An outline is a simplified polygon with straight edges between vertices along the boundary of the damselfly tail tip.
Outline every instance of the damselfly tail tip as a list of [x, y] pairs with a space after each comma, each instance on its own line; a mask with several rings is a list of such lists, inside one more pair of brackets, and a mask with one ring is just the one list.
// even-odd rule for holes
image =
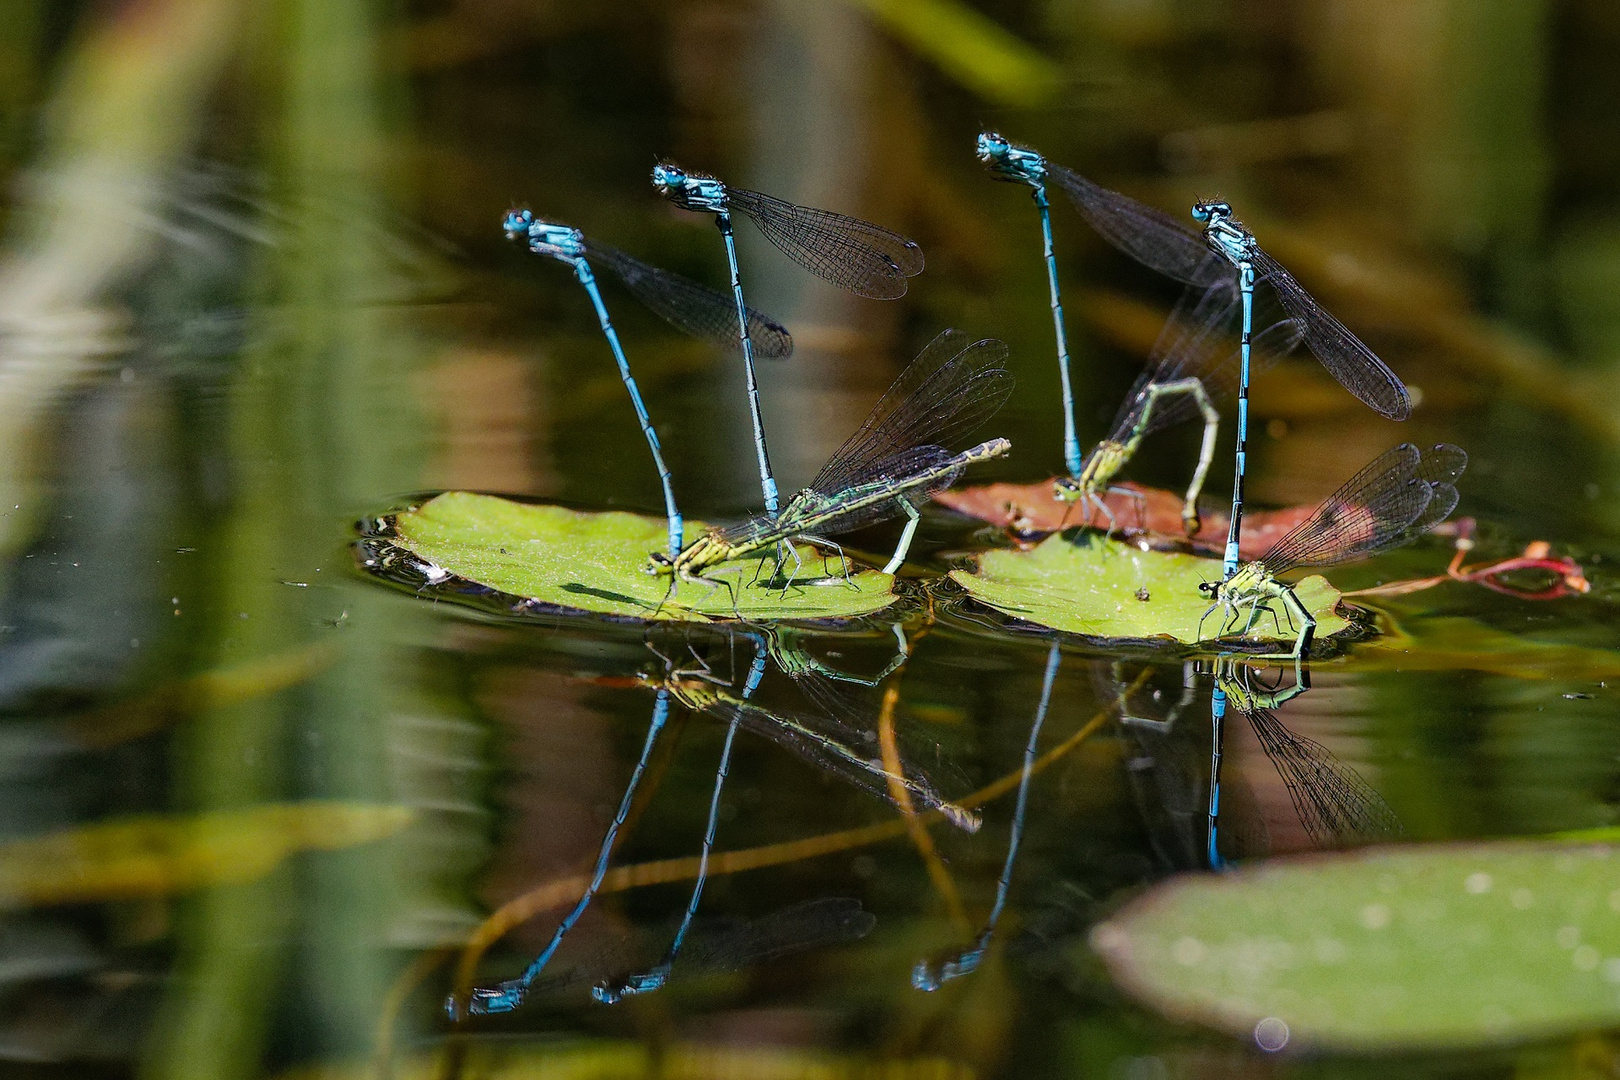
[[976, 812], [949, 802], [941, 802], [938, 807], [941, 812], [951, 824], [971, 834], [978, 832], [982, 824], [982, 816]]
[[1012, 443], [1007, 438], [997, 437], [982, 443], [964, 452], [963, 456], [974, 462], [984, 461], [1007, 455], [1012, 450]]

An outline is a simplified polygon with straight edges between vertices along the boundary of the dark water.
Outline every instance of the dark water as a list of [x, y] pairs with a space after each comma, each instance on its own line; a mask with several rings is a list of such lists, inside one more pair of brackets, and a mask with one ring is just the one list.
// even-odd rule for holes
[[[1283, 1052], [1158, 1013], [1124, 995], [1086, 942], [1095, 924], [1170, 874], [1204, 870], [1210, 680], [1174, 655], [1064, 643], [1037, 749], [1070, 748], [1033, 778], [1004, 913], [980, 968], [931, 994], [911, 988], [914, 964], [971, 944], [994, 900], [1050, 648], [941, 586], [903, 609], [910, 659], [890, 678], [899, 751], [951, 799], [1008, 778], [975, 835], [935, 824], [932, 857], [899, 826], [810, 848], [772, 847], [900, 820], [886, 801], [748, 729], [738, 733], [693, 944], [664, 989], [609, 1008], [590, 999], [591, 982], [657, 963], [691, 893], [691, 867], [605, 893], [584, 915], [529, 1005], [452, 1031], [442, 1016], [457, 951], [489, 913], [517, 896], [588, 871], [643, 745], [659, 678], [701, 666], [737, 693], [759, 639], [718, 628], [657, 632], [585, 619], [506, 620], [381, 584], [354, 569], [352, 523], [428, 490], [465, 489], [656, 513], [657, 481], [584, 297], [565, 269], [507, 246], [500, 216], [517, 202], [715, 286], [725, 277], [712, 227], [657, 200], [646, 177], [659, 155], [800, 201], [870, 216], [919, 239], [930, 264], [903, 301], [872, 303], [824, 287], [739, 228], [750, 300], [794, 330], [797, 356], [762, 370], [766, 417], [783, 488], [804, 484], [905, 361], [946, 325], [1007, 340], [1020, 388], [996, 425], [1017, 447], [979, 479], [1037, 481], [1060, 466], [1057, 384], [1037, 223], [1022, 190], [988, 180], [970, 150], [987, 125], [1168, 210], [1218, 191], [1299, 276], [1423, 395], [1407, 425], [1379, 421], [1303, 360], [1257, 383], [1250, 495], [1272, 506], [1316, 499], [1395, 441], [1455, 441], [1471, 454], [1459, 511], [1479, 522], [1472, 563], [1510, 557], [1538, 538], [1585, 567], [1589, 594], [1530, 601], [1459, 583], [1372, 602], [1382, 634], [1427, 634], [1422, 663], [1355, 645], [1276, 715], [1365, 778], [1416, 844], [1593, 829], [1620, 819], [1620, 733], [1613, 704], [1615, 515], [1617, 187], [1611, 53], [1620, 29], [1605, 5], [1050, 3], [981, 8], [1051, 63], [1051, 92], [1036, 101], [995, 71], [993, 38], [907, 32], [845, 4], [409, 5], [405, 12], [329, 0], [244, 13], [216, 4], [16, 5], [0, 66], [8, 221], [0, 285], [0, 559], [0, 835], [0, 1061], [19, 1075], [253, 1076], [319, 1068], [508, 1074], [809, 1076], [813, 1067], [924, 1076], [1608, 1076], [1617, 1059], [1602, 1033], [1411, 1058]], [[747, 513], [755, 497], [739, 368], [608, 293], [690, 517]], [[1175, 294], [1054, 206], [1085, 440], [1099, 437]], [[626, 868], [698, 854], [728, 718], [673, 707], [611, 862]], [[1240, 863], [1312, 848], [1281, 776], [1235, 717], [1226, 739], [1223, 850]], [[834, 671], [872, 677], [895, 658], [894, 619], [876, 619], [790, 641]], [[578, 886], [492, 942], [478, 981], [514, 976], [547, 941]], [[1002, 537], [943, 511], [928, 513], [913, 558], [931, 571]], [[1331, 578], [1344, 589], [1443, 572], [1452, 546], [1437, 538]], [[1146, 447], [1132, 479], [1182, 484], [1198, 434], [1189, 428]], [[834, 681], [830, 692], [871, 757], [884, 688]], [[817, 717], [816, 697], [772, 662], [751, 704]], [[72, 851], [25, 843], [103, 826]], [[859, 550], [882, 551], [892, 528], [862, 534]]]

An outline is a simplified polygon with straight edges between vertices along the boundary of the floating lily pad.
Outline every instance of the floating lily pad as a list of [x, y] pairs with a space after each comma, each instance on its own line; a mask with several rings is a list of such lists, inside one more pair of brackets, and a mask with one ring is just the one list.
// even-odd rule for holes
[[1463, 1048], [1620, 1026], [1620, 851], [1606, 845], [1514, 843], [1390, 849], [1272, 863], [1223, 875], [1182, 878], [1159, 887], [1093, 930], [1091, 943], [1126, 990], [1169, 1015], [1252, 1037], [1271, 1050], [1285, 1043], [1354, 1050]]
[[[976, 569], [952, 571], [951, 576], [977, 600], [1010, 616], [1053, 629], [1100, 639], [1171, 639], [1186, 644], [1208, 641], [1218, 628], [1220, 611], [1205, 616], [1211, 602], [1198, 590], [1199, 583], [1221, 579], [1221, 562], [1182, 553], [1149, 551], [1087, 531], [1053, 535], [1026, 551], [996, 550], [980, 555]], [[1316, 638], [1320, 640], [1351, 628], [1350, 621], [1338, 612], [1339, 593], [1320, 576], [1310, 576], [1295, 585], [1295, 593], [1317, 621]], [[1245, 643], [1292, 641], [1294, 636], [1280, 610], [1281, 630], [1263, 613]]]
[[[739, 618], [752, 621], [837, 619], [864, 616], [894, 603], [893, 576], [852, 566], [847, 580], [839, 556], [805, 544], [796, 548], [803, 561], [798, 581], [786, 588], [767, 584], [771, 569], [768, 553], [758, 553], [707, 569], [704, 575], [731, 583], [732, 589], [684, 581], [671, 593], [671, 578], [647, 573], [649, 553], [666, 548], [666, 520], [621, 512], [589, 513], [548, 505], [525, 504], [485, 495], [451, 491], [395, 517], [391, 542], [419, 561], [412, 569], [432, 588], [434, 597], [452, 600], [491, 590], [512, 597], [519, 611], [576, 611], [646, 619], [698, 621]], [[707, 526], [688, 520], [686, 537], [696, 537]]]

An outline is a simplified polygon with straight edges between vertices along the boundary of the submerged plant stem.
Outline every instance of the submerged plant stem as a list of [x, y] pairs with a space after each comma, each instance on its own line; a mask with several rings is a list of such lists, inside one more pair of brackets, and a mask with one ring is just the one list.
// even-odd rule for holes
[[923, 861], [931, 882], [938, 893], [954, 926], [964, 936], [970, 934], [973, 928], [968, 918], [955, 885], [935, 846], [931, 835], [917, 814], [909, 793], [899, 778], [905, 775], [895, 736], [894, 715], [899, 699], [899, 687], [892, 684], [886, 688], [879, 715], [878, 730], [883, 763], [890, 776], [889, 791], [901, 814], [911, 840]]

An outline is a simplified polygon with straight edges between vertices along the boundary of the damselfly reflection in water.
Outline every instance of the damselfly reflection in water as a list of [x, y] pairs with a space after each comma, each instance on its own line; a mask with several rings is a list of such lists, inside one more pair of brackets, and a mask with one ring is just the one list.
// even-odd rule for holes
[[1041, 691], [1025, 750], [1006, 856], [991, 909], [981, 930], [966, 948], [918, 962], [912, 970], [912, 986], [918, 990], [936, 991], [949, 981], [977, 970], [987, 952], [1006, 903], [1023, 829], [1028, 800], [1028, 790], [1034, 768], [1040, 734], [1046, 718], [1057, 672], [1061, 662], [1060, 644], [1054, 640], [1049, 648]]
[[1125, 747], [1123, 761], [1126, 779], [1157, 867], [1163, 873], [1203, 868], [1206, 864], [1207, 830], [1207, 780], [1210, 773], [1210, 743], [1200, 707], [1187, 711], [1201, 702], [1196, 663], [1142, 666], [1119, 661], [1102, 660], [1093, 662], [1093, 679], [1100, 704], [1112, 713]]
[[[1296, 659], [1291, 683], [1282, 675], [1268, 682], [1263, 668], [1239, 657], [1220, 657], [1214, 667], [1215, 688], [1246, 720], [1284, 785], [1298, 821], [1316, 847], [1341, 847], [1399, 837], [1404, 831], [1399, 820], [1385, 800], [1359, 774], [1318, 743], [1291, 730], [1276, 716], [1276, 709], [1310, 689], [1309, 669]], [[1208, 816], [1208, 860], [1216, 868], [1225, 864], [1218, 840], [1224, 725], [1218, 715], [1213, 729]]]
[[[894, 573], [903, 562], [920, 518], [920, 509], [932, 494], [949, 486], [969, 465], [1000, 456], [1012, 449], [1009, 440], [996, 438], [954, 455], [946, 445], [980, 425], [998, 411], [1012, 393], [1014, 379], [1005, 368], [1006, 345], [993, 339], [972, 342], [962, 331], [945, 330], [924, 349], [881, 398], [859, 430], [836, 451], [808, 487], [794, 495], [778, 515], [764, 514], [730, 527], [713, 529], [672, 558], [658, 551], [650, 555], [650, 570], [671, 575], [671, 596], [683, 580], [736, 591], [729, 580], [703, 572], [720, 563], [766, 548], [774, 552], [776, 569], [764, 585], [785, 588], [793, 583], [801, 566], [793, 541], [800, 539], [838, 549], [847, 579], [848, 565], [837, 545], [817, 534], [843, 532], [904, 514], [909, 520], [884, 573]], [[795, 565], [782, 581], [789, 560]]]
[[735, 323], [744, 360], [746, 384], [765, 513], [772, 516], [778, 511], [778, 490], [770, 464], [753, 361], [753, 347], [736, 252], [731, 214], [734, 210], [748, 217], [776, 247], [805, 269], [855, 294], [875, 298], [896, 298], [906, 293], [906, 279], [922, 272], [925, 262], [919, 245], [900, 234], [865, 221], [824, 210], [800, 206], [758, 192], [731, 187], [707, 174], [689, 172], [667, 162], [654, 167], [652, 178], [655, 189], [675, 205], [690, 211], [712, 213], [724, 241], [734, 298]]
[[1222, 582], [1206, 582], [1199, 587], [1214, 600], [1204, 618], [1220, 609], [1223, 614], [1217, 637], [1234, 629], [1243, 608], [1249, 613], [1240, 633], [1248, 634], [1264, 611], [1270, 613], [1279, 636], [1282, 632], [1281, 619], [1271, 601], [1278, 601], [1296, 638], [1289, 656], [1299, 658], [1308, 648], [1316, 622], [1290, 586], [1276, 579], [1291, 569], [1330, 566], [1363, 558], [1412, 541], [1442, 522], [1458, 504], [1457, 482], [1467, 465], [1467, 455], [1457, 446], [1441, 443], [1424, 450], [1405, 442], [1374, 459], [1317, 508], [1315, 512], [1275, 543], [1261, 559], [1244, 564]]
[[745, 729], [784, 747], [817, 769], [892, 802], [892, 788], [902, 787], [915, 803], [942, 813], [951, 823], [970, 831], [978, 828], [979, 816], [943, 799], [923, 772], [907, 765], [902, 776], [890, 771], [872, 754], [861, 749], [863, 737], [856, 720], [811, 713], [792, 713], [762, 707], [751, 701], [762, 680], [769, 652], [763, 638], [755, 636], [753, 659], [737, 690], [734, 678], [718, 674], [696, 650], [688, 646], [683, 664], [653, 648], [662, 662], [660, 673], [643, 679], [655, 692], [654, 709], [643, 748], [603, 842], [586, 889], [546, 945], [520, 976], [488, 987], [475, 987], [464, 1005], [454, 998], [446, 1004], [452, 1018], [512, 1011], [523, 1002], [567, 935], [597, 894], [607, 870], [609, 859], [672, 703], [725, 720], [728, 728], [711, 798], [698, 876], [681, 924], [662, 962], [648, 970], [622, 975], [594, 990], [599, 1001], [610, 1002], [662, 987], [678, 957], [700, 902], [709, 859], [717, 828], [721, 791], [726, 779], [737, 729]]
[[590, 984], [591, 997], [605, 1004], [614, 1004], [635, 993], [663, 987], [675, 974], [675, 959], [667, 950], [659, 964], [648, 967], [645, 960], [672, 934], [685, 942], [679, 953], [678, 971], [682, 979], [738, 971], [798, 952], [850, 944], [865, 938], [878, 920], [854, 898], [827, 897], [804, 901], [754, 918], [715, 916], [683, 919], [674, 929], [666, 922], [648, 934], [615, 941], [587, 952], [575, 962], [558, 962], [553, 969], [535, 980], [527, 994], [531, 1000]]
[[[670, 473], [664, 461], [659, 441], [596, 282], [593, 265], [607, 268], [641, 302], [678, 329], [728, 350], [739, 348], [737, 317], [732, 298], [673, 273], [654, 267], [610, 246], [590, 241], [576, 228], [537, 219], [528, 209], [510, 211], [502, 224], [508, 239], [523, 241], [530, 251], [570, 265], [591, 301], [603, 333], [612, 352], [660, 476], [669, 524], [669, 550], [672, 557], [683, 547], [682, 519], [674, 496]], [[762, 356], [778, 358], [790, 355], [793, 340], [783, 327], [752, 309], [746, 309], [747, 334], [740, 340], [750, 341]]]
[[663, 677], [648, 680], [659, 692], [667, 692], [689, 710], [740, 722], [740, 726], [786, 748], [813, 766], [893, 804], [890, 786], [901, 785], [916, 804], [942, 813], [949, 822], [970, 832], [978, 829], [979, 815], [955, 805], [939, 794], [925, 773], [908, 765], [903, 776], [890, 772], [862, 745], [872, 740], [859, 717], [832, 716], [821, 710], [797, 712], [763, 707], [752, 700], [754, 682], [734, 694], [730, 680], [715, 674], [695, 653], [693, 661], [679, 668], [669, 664]]
[[[1238, 850], [1254, 854], [1267, 849], [1265, 822], [1240, 811], [1236, 828], [1223, 789], [1226, 730], [1223, 722], [1205, 728], [1187, 708], [1194, 703], [1198, 679], [1193, 662], [1155, 670], [1117, 661], [1097, 664], [1098, 690], [1114, 713], [1130, 748], [1125, 767], [1152, 844], [1165, 871], [1225, 866], [1235, 836]], [[1236, 657], [1221, 657], [1213, 667], [1215, 687], [1247, 721], [1258, 745], [1286, 788], [1296, 818], [1315, 848], [1341, 847], [1397, 837], [1403, 832], [1399, 821], [1385, 801], [1359, 774], [1316, 741], [1296, 733], [1277, 716], [1277, 709], [1310, 689], [1309, 668], [1296, 660], [1291, 676]]]
[[557, 927], [548, 943], [520, 976], [489, 986], [473, 987], [465, 1001], [453, 993], [445, 1003], [447, 1015], [454, 1021], [467, 1017], [512, 1011], [521, 1004], [535, 981], [548, 965], [568, 933], [583, 915], [601, 887], [619, 832], [628, 816], [638, 787], [645, 772], [654, 747], [667, 721], [672, 694], [667, 688], [659, 688], [642, 749], [614, 816], [602, 841], [589, 883], [577, 902]]
[[[813, 658], [790, 628], [761, 629], [739, 635], [754, 645], [753, 657], [736, 699], [722, 699], [707, 663], [691, 667], [685, 680], [668, 679], [669, 683], [686, 688], [678, 693], [683, 704], [695, 711], [706, 711], [727, 718], [727, 730], [713, 786], [697, 876], [684, 916], [663, 959], [655, 966], [594, 985], [592, 994], [599, 1002], [614, 1004], [627, 996], [656, 990], [665, 984], [701, 902], [718, 824], [723, 789], [727, 779], [737, 730], [741, 725], [787, 747], [819, 769], [854, 780], [855, 785], [875, 790], [868, 781], [849, 777], [848, 766], [857, 761], [864, 734], [844, 719], [854, 717], [853, 703], [829, 689], [834, 681], [874, 687], [902, 664], [910, 653], [902, 627], [892, 627], [899, 644], [895, 659], [874, 678], [844, 673]], [[760, 708], [751, 701], [766, 672], [767, 657], [819, 708], [820, 716], [793, 717]], [[936, 804], [953, 822], [976, 829], [977, 818], [948, 803]], [[892, 798], [888, 771], [882, 771], [883, 795]], [[876, 768], [869, 753], [865, 768]]]

